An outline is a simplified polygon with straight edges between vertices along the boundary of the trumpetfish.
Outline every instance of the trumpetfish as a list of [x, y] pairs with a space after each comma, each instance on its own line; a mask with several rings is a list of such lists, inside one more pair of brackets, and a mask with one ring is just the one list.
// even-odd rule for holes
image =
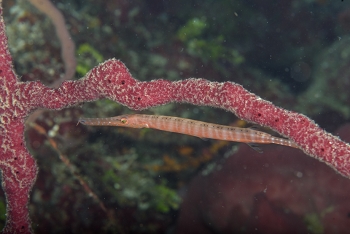
[[241, 128], [210, 123], [177, 117], [157, 115], [135, 114], [131, 114], [129, 115], [123, 115], [107, 118], [83, 118], [79, 119], [78, 124], [80, 123], [85, 125], [96, 126], [117, 126], [133, 128], [148, 128], [194, 136], [196, 137], [238, 142], [246, 143], [259, 152], [263, 152], [254, 144], [277, 144], [295, 148], [299, 148], [297, 144], [288, 139], [273, 136], [265, 132], [259, 131], [252, 128]]

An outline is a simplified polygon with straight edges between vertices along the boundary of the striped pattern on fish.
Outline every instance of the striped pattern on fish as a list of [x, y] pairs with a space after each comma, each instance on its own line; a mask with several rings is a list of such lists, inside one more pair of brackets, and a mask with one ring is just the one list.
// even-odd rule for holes
[[150, 128], [165, 131], [179, 133], [204, 138], [205, 138], [238, 142], [258, 144], [277, 144], [296, 148], [300, 148], [291, 140], [273, 136], [267, 133], [248, 128], [244, 128], [234, 127], [210, 123], [177, 117], [156, 115], [133, 114], [131, 115], [124, 115], [107, 118], [81, 118], [78, 123], [81, 123], [85, 125], [98, 126], [118, 126], [136, 128]]

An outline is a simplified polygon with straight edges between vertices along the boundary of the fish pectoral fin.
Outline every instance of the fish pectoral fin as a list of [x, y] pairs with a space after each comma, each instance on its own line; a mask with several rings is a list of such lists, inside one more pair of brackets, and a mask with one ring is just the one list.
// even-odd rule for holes
[[253, 149], [259, 153], [263, 153], [262, 149], [260, 148], [258, 144], [252, 143], [247, 143], [247, 145], [248, 145]]

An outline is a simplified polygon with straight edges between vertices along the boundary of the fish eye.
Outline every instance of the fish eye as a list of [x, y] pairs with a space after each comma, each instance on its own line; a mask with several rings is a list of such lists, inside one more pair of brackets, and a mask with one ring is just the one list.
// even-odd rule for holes
[[120, 121], [124, 124], [128, 123], [127, 122], [127, 119], [126, 118], [122, 118]]

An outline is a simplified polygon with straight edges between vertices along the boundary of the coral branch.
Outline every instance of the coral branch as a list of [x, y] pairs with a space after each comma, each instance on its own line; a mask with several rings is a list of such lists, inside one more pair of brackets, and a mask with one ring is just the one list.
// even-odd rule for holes
[[[242, 119], [272, 128], [279, 133], [295, 141], [305, 153], [327, 163], [344, 176], [350, 177], [350, 146], [336, 137], [324, 131], [310, 119], [303, 115], [274, 106], [271, 102], [266, 101], [244, 89], [241, 85], [230, 82], [222, 83], [212, 82], [202, 79], [190, 79], [174, 82], [163, 80], [156, 80], [148, 82], [140, 82], [132, 77], [123, 63], [115, 59], [111, 59], [95, 68], [81, 80], [64, 82], [60, 88], [56, 90], [43, 87], [40, 83], [26, 84], [25, 92], [34, 91], [33, 99], [39, 101], [32, 108], [42, 107], [53, 109], [58, 109], [85, 101], [91, 101], [101, 98], [107, 98], [120, 103], [132, 109], [139, 110], [172, 102], [185, 102], [197, 105], [204, 105], [221, 108], [232, 112]], [[34, 103], [28, 103], [29, 107]]]
[[47, 88], [41, 82], [19, 82], [12, 68], [12, 60], [7, 47], [7, 40], [4, 29], [4, 23], [1, 16], [0, 21], [0, 142], [0, 167], [2, 172], [3, 186], [7, 200], [7, 219], [4, 233], [31, 232], [30, 221], [28, 217], [27, 205], [30, 191], [35, 180], [37, 172], [35, 160], [31, 157], [25, 146], [24, 137], [24, 119], [37, 108], [60, 109], [80, 103], [105, 98], [118, 102], [132, 109], [139, 110], [172, 102], [185, 102], [197, 105], [206, 105], [225, 109], [234, 113], [240, 118], [263, 125], [268, 126], [296, 142], [304, 152], [328, 164], [344, 176], [350, 177], [350, 146], [346, 143], [319, 128], [313, 121], [303, 115], [285, 110], [274, 105], [245, 90], [242, 86], [229, 82], [224, 83], [210, 82], [203, 79], [190, 79], [174, 82], [163, 80], [156, 80], [148, 82], [140, 82], [132, 77], [122, 62], [114, 59], [109, 60], [91, 70], [85, 77], [77, 81], [64, 81], [58, 89]]
[[[75, 49], [75, 45], [69, 32], [66, 27], [64, 17], [60, 11], [48, 0], [29, 0], [35, 7], [48, 16], [51, 20], [56, 30], [56, 33], [61, 45], [61, 56], [64, 63], [65, 69], [65, 74], [61, 76], [61, 78], [52, 83], [49, 87], [53, 88], [57, 88], [62, 82], [66, 80], [70, 80], [74, 77], [76, 66]], [[42, 114], [44, 110], [38, 110], [27, 119], [27, 123], [34, 122], [36, 118]]]
[[75, 73], [76, 64], [75, 51], [75, 45], [71, 37], [71, 36], [66, 27], [64, 17], [60, 11], [48, 0], [30, 0], [31, 3], [50, 18], [55, 27], [57, 35], [61, 45], [61, 53], [63, 61], [65, 65], [65, 75], [55, 82], [51, 87], [57, 88], [61, 82], [65, 80], [69, 80], [72, 79]]
[[[233, 112], [239, 117], [248, 121], [272, 128], [279, 133], [295, 141], [305, 153], [318, 159], [326, 163], [346, 177], [350, 177], [350, 146], [338, 138], [326, 132], [322, 129], [310, 119], [303, 115], [274, 106], [271, 102], [266, 101], [244, 89], [242, 86], [231, 82], [221, 83], [207, 81], [203, 79], [189, 79], [181, 81], [173, 82], [162, 80], [156, 80], [149, 82], [140, 82], [131, 77], [127, 69], [120, 61], [114, 60], [109, 60], [95, 69], [79, 82], [75, 88], [77, 90], [87, 89], [91, 95], [88, 99], [92, 100], [98, 96], [108, 98], [118, 102], [130, 108], [137, 110], [148, 108], [154, 106], [168, 103], [173, 101], [190, 103], [196, 105], [204, 105], [221, 108]], [[65, 90], [69, 89], [68, 85], [72, 88], [71, 84], [65, 83], [61, 86]], [[74, 95], [86, 95], [80, 91]], [[71, 88], [71, 93], [76, 91]]]

